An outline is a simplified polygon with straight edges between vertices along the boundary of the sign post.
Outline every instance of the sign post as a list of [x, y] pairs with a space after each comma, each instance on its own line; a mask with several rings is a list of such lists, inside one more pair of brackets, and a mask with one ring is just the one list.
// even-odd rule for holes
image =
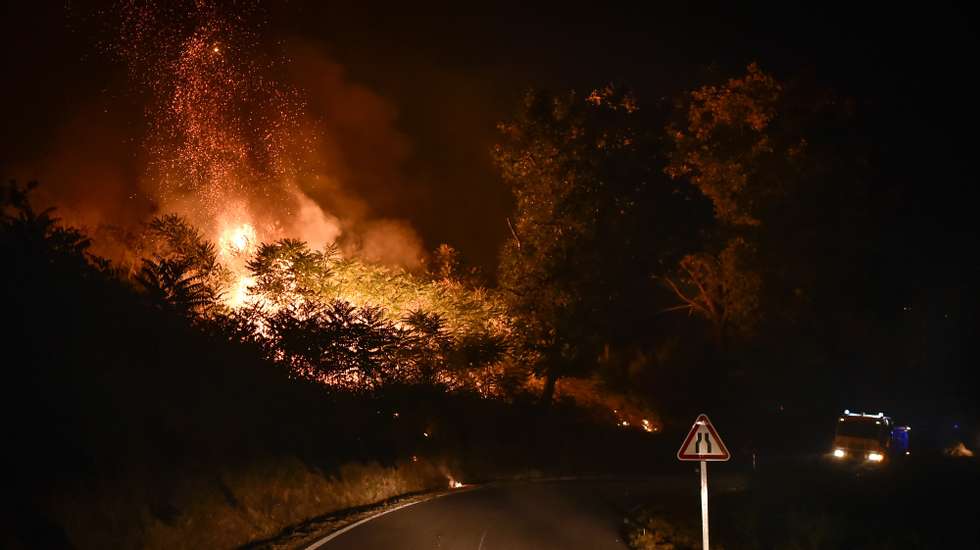
[[701, 507], [702, 529], [702, 548], [706, 550], [709, 548], [708, 507], [707, 469], [707, 461], [702, 460], [700, 463], [700, 491]]
[[706, 415], [701, 414], [696, 419], [677, 454], [679, 461], [700, 461], [700, 487], [702, 530], [702, 549], [708, 550], [709, 546], [707, 461], [728, 461], [731, 455]]

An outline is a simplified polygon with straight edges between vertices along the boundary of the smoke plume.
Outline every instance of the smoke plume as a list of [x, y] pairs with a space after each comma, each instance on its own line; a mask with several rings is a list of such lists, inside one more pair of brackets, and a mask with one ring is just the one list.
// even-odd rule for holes
[[[318, 248], [336, 242], [346, 254], [358, 254], [366, 260], [417, 268], [423, 253], [421, 240], [408, 221], [380, 218], [364, 196], [388, 196], [395, 201], [407, 186], [401, 168], [412, 151], [408, 139], [397, 127], [397, 112], [393, 105], [371, 89], [349, 80], [344, 69], [311, 43], [267, 36], [256, 22], [261, 14], [258, 4], [237, 2], [234, 10], [210, 1], [149, 2], [132, 0], [121, 2], [117, 40], [111, 42], [110, 52], [125, 65], [129, 82], [120, 89], [76, 99], [77, 112], [36, 155], [8, 168], [16, 178], [41, 180], [37, 201], [58, 207], [60, 216], [100, 237], [99, 227], [114, 226], [133, 229], [153, 215], [174, 212], [186, 217], [216, 243], [247, 225], [259, 242], [288, 237], [299, 238]], [[111, 97], [123, 97], [139, 106], [137, 110], [112, 109]], [[99, 251], [117, 255], [110, 243], [98, 243]]]

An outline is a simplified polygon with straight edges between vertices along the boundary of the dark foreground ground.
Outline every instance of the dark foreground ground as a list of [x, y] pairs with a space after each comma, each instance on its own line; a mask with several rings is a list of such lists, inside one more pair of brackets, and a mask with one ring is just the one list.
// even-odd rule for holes
[[[903, 461], [879, 469], [837, 464], [815, 457], [760, 463], [754, 472], [737, 464], [710, 465], [712, 547], [729, 549], [806, 548], [875, 548], [880, 549], [980, 547], [980, 534], [974, 526], [978, 507], [974, 496], [980, 493], [980, 468], [975, 460], [934, 457]], [[699, 511], [695, 463], [682, 471], [643, 479], [546, 481], [498, 484], [452, 494], [391, 512], [341, 533], [321, 546], [325, 550], [354, 549], [545, 549], [700, 548]]]
[[[980, 548], [980, 531], [975, 527], [979, 508], [975, 498], [980, 490], [980, 466], [976, 460], [934, 456], [902, 460], [883, 467], [836, 463], [823, 457], [796, 458], [763, 463], [750, 475], [747, 490], [723, 494], [712, 494], [710, 501], [712, 544], [729, 550], [782, 548], [793, 549], [897, 549]], [[637, 525], [628, 534], [637, 549], [662, 548], [668, 543], [677, 549], [700, 547], [699, 510], [653, 499], [637, 511]], [[718, 465], [714, 471], [722, 471], [726, 465]]]

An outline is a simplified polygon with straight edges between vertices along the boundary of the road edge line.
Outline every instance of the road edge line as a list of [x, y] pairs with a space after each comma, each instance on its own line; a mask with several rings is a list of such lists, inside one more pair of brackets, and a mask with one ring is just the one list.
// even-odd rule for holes
[[[315, 550], [350, 530], [379, 517], [414, 505], [432, 501], [445, 496], [475, 491], [500, 482], [502, 480], [496, 480], [487, 483], [483, 483], [467, 487], [462, 490], [457, 490], [438, 493], [427, 498], [403, 504], [387, 510], [382, 511], [357, 521], [333, 532], [303, 548], [303, 550]], [[592, 479], [601, 480], [603, 476], [560, 476], [558, 477], [505, 480], [511, 482], [543, 482], [566, 481], [586, 481]]]
[[377, 513], [357, 521], [327, 535], [308, 546], [304, 547], [304, 550], [314, 550], [320, 547], [350, 530], [363, 524], [387, 514], [415, 505], [431, 501], [445, 496], [464, 493], [480, 489], [483, 485], [479, 485], [462, 491], [454, 491], [444, 492], [433, 495], [428, 498], [406, 503]]

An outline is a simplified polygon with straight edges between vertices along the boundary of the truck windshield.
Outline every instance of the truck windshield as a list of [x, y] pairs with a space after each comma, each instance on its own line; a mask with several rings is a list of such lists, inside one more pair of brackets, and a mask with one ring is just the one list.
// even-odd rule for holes
[[837, 431], [838, 435], [854, 437], [877, 439], [878, 438], [881, 426], [874, 420], [866, 419], [856, 419], [854, 420], [846, 420], [838, 424]]

